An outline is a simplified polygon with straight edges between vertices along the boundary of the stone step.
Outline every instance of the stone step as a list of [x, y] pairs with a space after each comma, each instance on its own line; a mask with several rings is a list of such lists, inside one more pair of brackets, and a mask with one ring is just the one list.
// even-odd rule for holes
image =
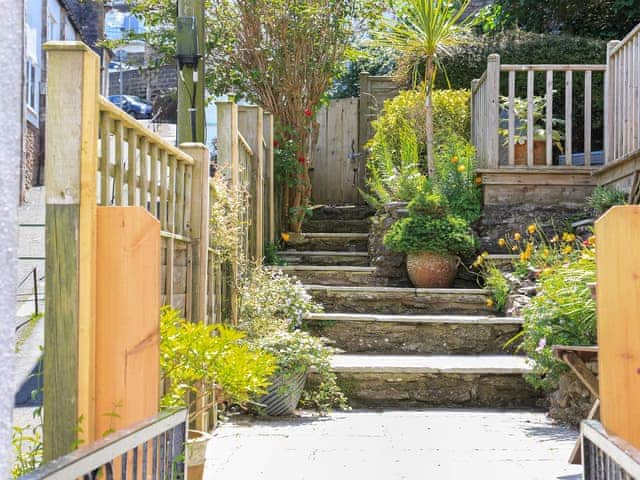
[[513, 352], [516, 344], [505, 347], [505, 343], [511, 339], [520, 331], [523, 322], [522, 318], [510, 318], [486, 316], [456, 315], [386, 315], [331, 313], [317, 313], [309, 315], [305, 322], [305, 327], [316, 335], [328, 338], [339, 348], [349, 353], [361, 353], [458, 354], [495, 354]]
[[532, 371], [527, 358], [504, 355], [468, 356], [361, 355], [336, 355], [332, 360], [332, 367], [338, 378], [338, 382], [354, 408], [392, 407], [397, 408], [440, 408], [463, 407], [508, 408], [534, 407], [539, 397], [530, 385], [526, 383], [524, 376]]
[[387, 279], [375, 276], [376, 267], [360, 266], [329, 266], [307, 265], [297, 265], [291, 266], [277, 267], [290, 276], [294, 276], [303, 283], [308, 284], [314, 284], [326, 286], [355, 286], [388, 285]]
[[375, 214], [375, 210], [366, 205], [322, 205], [313, 207], [311, 215], [307, 220], [365, 220]]
[[291, 234], [290, 238], [287, 244], [289, 248], [300, 251], [328, 251], [367, 252], [368, 248], [368, 234], [364, 233], [303, 233], [301, 234]]
[[314, 265], [337, 266], [369, 266], [370, 262], [369, 256], [367, 252], [313, 251], [304, 251], [288, 250], [278, 252], [279, 257], [288, 265]]
[[513, 262], [517, 260], [519, 257], [518, 255], [506, 254], [490, 254], [489, 258], [496, 267], [504, 271], [513, 271]]
[[487, 307], [486, 302], [490, 294], [482, 289], [423, 289], [392, 287], [336, 286], [314, 285], [304, 285], [315, 300], [323, 304], [325, 311], [331, 313], [404, 314], [452, 314], [475, 315], [488, 315], [495, 313], [493, 308]]
[[332, 219], [318, 219], [312, 218], [304, 222], [303, 227], [303, 232], [322, 232], [345, 233], [368, 233], [370, 224], [368, 219], [358, 220]]

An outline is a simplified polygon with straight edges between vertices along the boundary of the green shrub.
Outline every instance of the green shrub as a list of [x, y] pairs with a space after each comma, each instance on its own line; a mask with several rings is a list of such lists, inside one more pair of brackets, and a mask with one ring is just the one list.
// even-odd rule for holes
[[586, 209], [598, 216], [603, 214], [612, 207], [618, 205], [623, 205], [627, 203], [627, 194], [621, 190], [611, 187], [607, 187], [597, 186], [594, 190], [586, 199]]
[[596, 343], [596, 309], [589, 284], [595, 281], [595, 250], [586, 247], [579, 258], [568, 263], [560, 263], [542, 272], [538, 284], [538, 295], [533, 298], [531, 304], [523, 311], [524, 323], [521, 348], [535, 361], [534, 372], [527, 378], [533, 385], [548, 390], [556, 388], [559, 375], [566, 371], [566, 366], [553, 357], [552, 345], [592, 345]]
[[500, 269], [496, 267], [491, 261], [485, 261], [482, 267], [482, 271], [484, 282], [484, 288], [491, 293], [494, 307], [496, 311], [501, 312], [503, 311], [507, 303], [510, 292], [510, 285]]
[[452, 213], [463, 218], [469, 222], [474, 222], [480, 218], [482, 207], [481, 203], [482, 193], [478, 183], [478, 178], [475, 173], [475, 148], [463, 138], [455, 134], [451, 134], [448, 139], [436, 145], [435, 153], [436, 157], [436, 178], [434, 187], [446, 199]]
[[447, 212], [446, 203], [439, 194], [426, 191], [422, 191], [409, 205], [409, 216], [395, 223], [384, 238], [384, 245], [394, 251], [406, 253], [416, 253], [427, 252], [448, 255], [467, 255], [475, 249], [476, 243], [466, 220]]
[[[194, 407], [186, 402], [189, 394], [196, 395], [210, 392], [199, 392], [200, 387], [217, 385], [224, 393], [225, 398], [232, 403], [245, 404], [255, 397], [265, 393], [271, 378], [277, 367], [276, 357], [249, 344], [244, 340], [245, 334], [222, 325], [206, 325], [202, 323], [192, 323], [183, 318], [178, 310], [167, 306], [162, 308], [160, 330], [161, 337], [160, 352], [160, 364], [163, 375], [168, 383], [168, 390], [161, 400], [161, 407], [166, 408], [185, 406]], [[197, 413], [192, 410], [191, 415]]]

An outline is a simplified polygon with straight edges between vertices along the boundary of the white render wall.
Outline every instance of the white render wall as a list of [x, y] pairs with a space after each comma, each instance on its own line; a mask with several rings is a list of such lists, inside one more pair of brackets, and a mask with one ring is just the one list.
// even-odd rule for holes
[[0, 137], [0, 183], [0, 362], [2, 374], [0, 376], [0, 479], [10, 478], [12, 413], [14, 401], [14, 337], [16, 306], [17, 234], [17, 205], [19, 197], [20, 168], [22, 155], [23, 97], [22, 87], [23, 61], [22, 57], [24, 38], [24, 7], [23, 0], [0, 0], [0, 70], [2, 74], [0, 78], [0, 112], [3, 112], [3, 125]]

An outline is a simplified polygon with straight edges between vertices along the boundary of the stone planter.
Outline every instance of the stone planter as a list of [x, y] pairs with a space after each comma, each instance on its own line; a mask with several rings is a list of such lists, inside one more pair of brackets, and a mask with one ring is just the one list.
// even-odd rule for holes
[[186, 457], [187, 475], [190, 480], [201, 480], [203, 477], [205, 461], [206, 461], [206, 451], [208, 443], [213, 437], [209, 434], [205, 432], [196, 430], [188, 430], [188, 436], [186, 450]]
[[260, 399], [259, 403], [263, 405], [265, 409], [265, 414], [271, 416], [278, 416], [291, 415], [294, 411], [298, 404], [306, 382], [307, 376], [307, 372], [302, 372], [297, 374], [285, 376], [281, 374], [274, 376], [272, 383], [269, 387], [267, 393]]
[[412, 284], [417, 288], [450, 288], [454, 283], [460, 262], [460, 258], [450, 255], [444, 255], [426, 252], [420, 253], [407, 253], [407, 271]]

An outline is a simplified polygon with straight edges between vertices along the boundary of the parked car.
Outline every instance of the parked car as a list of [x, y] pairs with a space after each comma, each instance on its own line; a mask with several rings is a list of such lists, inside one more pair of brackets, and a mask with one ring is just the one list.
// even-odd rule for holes
[[137, 119], [150, 119], [153, 115], [153, 107], [150, 103], [137, 96], [129, 95], [112, 95], [107, 98], [113, 103], [130, 115]]

